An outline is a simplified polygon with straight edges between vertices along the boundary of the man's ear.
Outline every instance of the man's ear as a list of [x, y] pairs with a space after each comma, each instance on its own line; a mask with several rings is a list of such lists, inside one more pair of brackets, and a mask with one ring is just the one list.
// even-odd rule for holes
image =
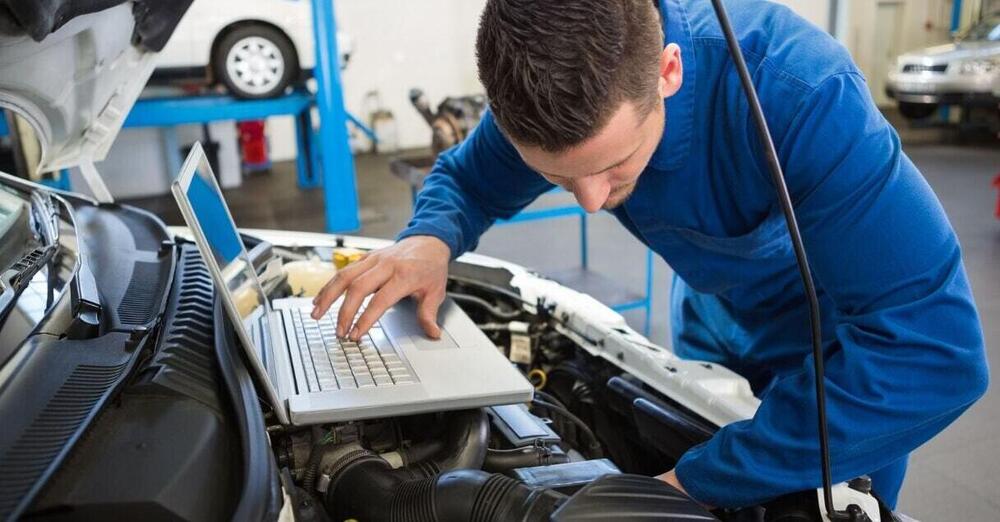
[[683, 67], [680, 47], [674, 43], [670, 43], [664, 49], [660, 56], [659, 71], [660, 75], [659, 80], [659, 91], [661, 98], [669, 98], [679, 91], [683, 82]]

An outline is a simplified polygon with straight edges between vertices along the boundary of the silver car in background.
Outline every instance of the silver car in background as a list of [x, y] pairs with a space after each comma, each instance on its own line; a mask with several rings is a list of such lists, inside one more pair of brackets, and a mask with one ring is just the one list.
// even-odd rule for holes
[[996, 106], [1000, 101], [1000, 10], [989, 15], [962, 35], [953, 43], [926, 48], [899, 56], [889, 71], [885, 94], [897, 101], [902, 116], [912, 119], [924, 118], [933, 114], [940, 105], [983, 106]]

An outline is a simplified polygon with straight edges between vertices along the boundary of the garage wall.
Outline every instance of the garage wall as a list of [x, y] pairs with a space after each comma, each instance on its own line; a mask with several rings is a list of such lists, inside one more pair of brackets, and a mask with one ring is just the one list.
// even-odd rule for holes
[[[783, 4], [789, 7], [801, 16], [824, 30], [828, 30], [830, 23], [830, 4], [829, 0], [775, 0], [776, 3]], [[839, 0], [842, 2], [846, 0]]]
[[485, 0], [422, 0], [418, 2], [399, 0], [373, 2], [369, 0], [340, 0], [336, 3], [339, 29], [353, 36], [355, 44], [352, 60], [342, 77], [345, 91], [345, 102], [353, 114], [363, 119], [376, 107], [370, 95], [377, 93], [384, 107], [391, 110], [396, 119], [400, 146], [408, 148], [429, 145], [430, 130], [409, 103], [408, 94], [411, 87], [421, 87], [434, 103], [446, 95], [480, 92], [474, 60], [474, 42], [479, 13]]
[[949, 41], [952, 0], [850, 0], [848, 8], [848, 26], [843, 34], [843, 39], [866, 78], [877, 103], [887, 104], [891, 101], [884, 95], [884, 84], [888, 69], [893, 59], [900, 54], [912, 50]]
[[[412, 87], [419, 87], [427, 94], [433, 105], [446, 96], [483, 92], [477, 78], [474, 51], [475, 37], [479, 14], [486, 0], [422, 0], [418, 2], [403, 0], [337, 0], [335, 4], [339, 30], [350, 35], [354, 40], [353, 53], [349, 65], [342, 73], [345, 103], [351, 113], [364, 121], [377, 106], [376, 99], [394, 115], [398, 142], [401, 148], [428, 147], [431, 139], [431, 131], [409, 103], [408, 93]], [[290, 118], [277, 118], [268, 125], [273, 159], [288, 159], [294, 157], [294, 134]]]

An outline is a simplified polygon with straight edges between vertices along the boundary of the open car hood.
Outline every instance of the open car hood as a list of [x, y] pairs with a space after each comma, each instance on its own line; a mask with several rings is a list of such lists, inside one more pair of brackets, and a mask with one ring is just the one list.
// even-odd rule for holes
[[[47, 172], [104, 159], [124, 120], [154, 69], [155, 50], [162, 48], [191, 0], [163, 0], [159, 2], [102, 0], [89, 2], [52, 1], [36, 4], [14, 0], [0, 0], [0, 106], [17, 111], [32, 125], [41, 143], [42, 153], [38, 171]], [[53, 18], [39, 28], [38, 19], [50, 14]], [[53, 13], [44, 12], [43, 5], [53, 6]], [[23, 6], [37, 6], [33, 11]], [[67, 6], [79, 10], [60, 9]]]

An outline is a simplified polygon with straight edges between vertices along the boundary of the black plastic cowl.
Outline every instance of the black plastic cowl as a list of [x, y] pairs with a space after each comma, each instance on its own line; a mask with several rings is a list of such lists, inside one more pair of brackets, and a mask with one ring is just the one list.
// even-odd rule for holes
[[608, 475], [594, 481], [583, 488], [555, 510], [549, 519], [553, 522], [563, 522], [605, 520], [626, 520], [630, 522], [717, 521], [718, 519], [692, 499], [664, 482], [655, 478], [636, 475]]

